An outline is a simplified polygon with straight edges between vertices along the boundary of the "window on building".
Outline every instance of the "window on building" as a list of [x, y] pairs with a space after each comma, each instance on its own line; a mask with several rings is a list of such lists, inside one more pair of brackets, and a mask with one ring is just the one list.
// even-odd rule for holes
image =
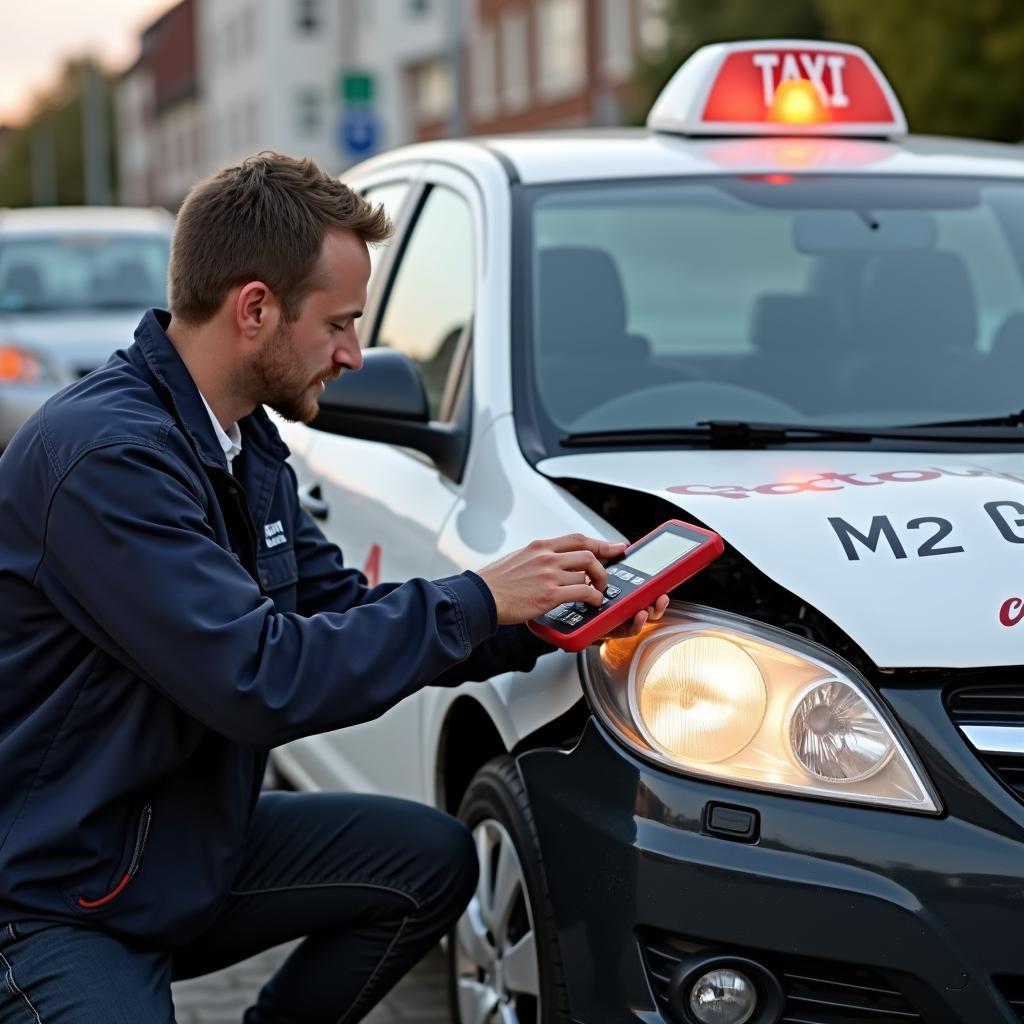
[[260, 121], [259, 100], [255, 97], [251, 97], [246, 107], [248, 122], [248, 140], [250, 148], [254, 149], [258, 149], [261, 139], [261, 126]]
[[222, 150], [223, 144], [220, 134], [220, 121], [216, 114], [209, 112], [206, 118], [206, 144], [205, 151], [209, 159], [213, 161], [218, 159]]
[[485, 120], [494, 117], [497, 112], [497, 36], [494, 23], [480, 23], [472, 39], [471, 54], [471, 89], [473, 112], [478, 119]]
[[234, 63], [238, 54], [238, 38], [235, 18], [232, 16], [225, 20], [223, 31], [223, 52], [225, 63], [230, 64]]
[[321, 130], [322, 122], [322, 96], [320, 90], [314, 87], [302, 87], [297, 94], [297, 120], [299, 131], [305, 135], [315, 135]]
[[418, 123], [444, 121], [451, 116], [454, 99], [454, 85], [450, 63], [442, 58], [419, 65], [412, 70], [411, 83], [413, 95], [413, 106]]
[[212, 74], [216, 73], [221, 56], [220, 41], [221, 37], [216, 29], [211, 27], [202, 38], [203, 42], [202, 58], [204, 74]]
[[474, 301], [474, 251], [472, 214], [468, 204], [457, 193], [442, 187], [434, 187], [427, 197], [400, 262], [377, 335], [377, 344], [394, 348], [406, 354], [416, 363], [424, 382], [432, 419], [443, 417], [442, 401], [454, 353], [461, 334], [470, 325]]
[[650, 54], [664, 51], [669, 41], [669, 25], [668, 0], [640, 0], [638, 30], [639, 47], [644, 52]]
[[176, 135], [176, 143], [178, 151], [178, 158], [177, 165], [179, 170], [183, 172], [187, 171], [190, 165], [189, 139], [186, 125], [182, 125]]
[[306, 33], [316, 32], [321, 26], [321, 17], [320, 0], [295, 0], [296, 8], [296, 24], [299, 30]]
[[620, 79], [629, 76], [632, 66], [632, 47], [630, 17], [631, 12], [630, 5], [619, 0], [602, 0], [601, 18], [602, 38], [601, 42], [604, 70], [609, 77]]
[[257, 21], [259, 12], [257, 7], [248, 7], [240, 14], [241, 24], [241, 36], [242, 56], [249, 57], [257, 47]]
[[586, 79], [586, 37], [585, 14], [582, 0], [541, 0], [538, 8], [537, 29], [537, 44], [539, 80], [540, 89], [546, 98], [556, 98], [578, 92], [584, 87]]
[[511, 113], [520, 110], [529, 105], [529, 72], [528, 17], [525, 7], [516, 6], [504, 8], [501, 15], [500, 27], [501, 35], [502, 101], [505, 108]]

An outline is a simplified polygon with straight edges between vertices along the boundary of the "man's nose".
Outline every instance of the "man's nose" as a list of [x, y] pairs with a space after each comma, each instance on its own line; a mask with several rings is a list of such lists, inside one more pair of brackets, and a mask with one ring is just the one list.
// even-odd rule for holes
[[351, 337], [345, 339], [345, 343], [335, 351], [334, 360], [337, 364], [347, 368], [351, 371], [358, 371], [363, 366], [363, 353], [354, 326], [351, 329]]

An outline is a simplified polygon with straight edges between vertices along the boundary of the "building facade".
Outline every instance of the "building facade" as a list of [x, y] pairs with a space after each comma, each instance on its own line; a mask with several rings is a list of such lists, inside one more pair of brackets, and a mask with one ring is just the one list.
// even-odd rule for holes
[[117, 96], [121, 202], [135, 204], [159, 203], [175, 210], [194, 180], [263, 148], [308, 156], [333, 174], [375, 152], [413, 141], [447, 136], [624, 123], [629, 113], [629, 81], [640, 58], [665, 44], [667, 0], [182, 0], [142, 33], [140, 58], [121, 76]]
[[298, 156], [309, 156], [327, 170], [337, 171], [342, 163], [337, 142], [339, 46], [341, 11], [339, 0], [198, 0], [198, 46], [205, 143], [204, 168], [208, 172], [262, 149], [272, 149]]
[[667, 39], [667, 3], [663, 0], [474, 0], [467, 42], [467, 122], [471, 133], [487, 133], [624, 124], [630, 115], [629, 82], [640, 59], [664, 46]]
[[640, 59], [658, 52], [667, 43], [667, 0], [341, 0], [342, 16], [341, 56], [343, 69], [364, 72], [373, 82], [372, 114], [376, 120], [378, 149], [455, 134], [475, 134], [625, 123], [630, 113], [629, 82]]
[[182, 0], [142, 32], [139, 59], [120, 77], [115, 96], [120, 192], [122, 205], [161, 205], [175, 211], [190, 186], [204, 171], [201, 94], [196, 48], [197, 0]]

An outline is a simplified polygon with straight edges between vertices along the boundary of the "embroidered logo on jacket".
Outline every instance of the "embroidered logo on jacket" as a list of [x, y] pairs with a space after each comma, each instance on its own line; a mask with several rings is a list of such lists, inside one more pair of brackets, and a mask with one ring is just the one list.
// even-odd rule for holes
[[287, 539], [284, 533], [282, 522], [279, 520], [265, 525], [265, 540], [267, 548], [272, 548], [281, 544], [285, 543]]

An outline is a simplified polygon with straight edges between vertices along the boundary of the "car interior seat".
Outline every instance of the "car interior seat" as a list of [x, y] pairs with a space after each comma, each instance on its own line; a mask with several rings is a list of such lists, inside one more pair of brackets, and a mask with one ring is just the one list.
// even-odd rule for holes
[[971, 408], [977, 401], [975, 386], [984, 370], [977, 344], [977, 302], [963, 258], [952, 252], [930, 250], [880, 254], [865, 267], [854, 346], [860, 357], [847, 381], [848, 389], [860, 401], [860, 408], [883, 410], [954, 410]]
[[837, 381], [837, 357], [842, 348], [840, 320], [833, 301], [826, 296], [794, 294], [765, 294], [756, 299], [751, 318], [750, 336], [755, 352], [745, 365], [747, 385], [784, 401], [804, 412], [814, 413], [832, 408]]
[[988, 377], [993, 393], [993, 415], [1024, 409], [1024, 311], [1017, 311], [1007, 315], [993, 337], [992, 345], [987, 358]]
[[690, 379], [685, 375], [653, 364], [648, 339], [627, 330], [628, 315], [621, 275], [610, 253], [592, 247], [551, 247], [540, 251], [537, 284], [536, 360], [541, 397], [554, 420], [567, 423], [589, 409], [622, 394], [667, 382], [673, 378]]
[[138, 259], [126, 259], [118, 260], [110, 269], [95, 274], [91, 283], [91, 296], [96, 303], [129, 306], [142, 306], [152, 301], [154, 290], [152, 278], [145, 266]]
[[29, 308], [43, 304], [45, 294], [38, 268], [31, 263], [14, 263], [8, 268], [0, 285], [0, 307], [9, 309]]

